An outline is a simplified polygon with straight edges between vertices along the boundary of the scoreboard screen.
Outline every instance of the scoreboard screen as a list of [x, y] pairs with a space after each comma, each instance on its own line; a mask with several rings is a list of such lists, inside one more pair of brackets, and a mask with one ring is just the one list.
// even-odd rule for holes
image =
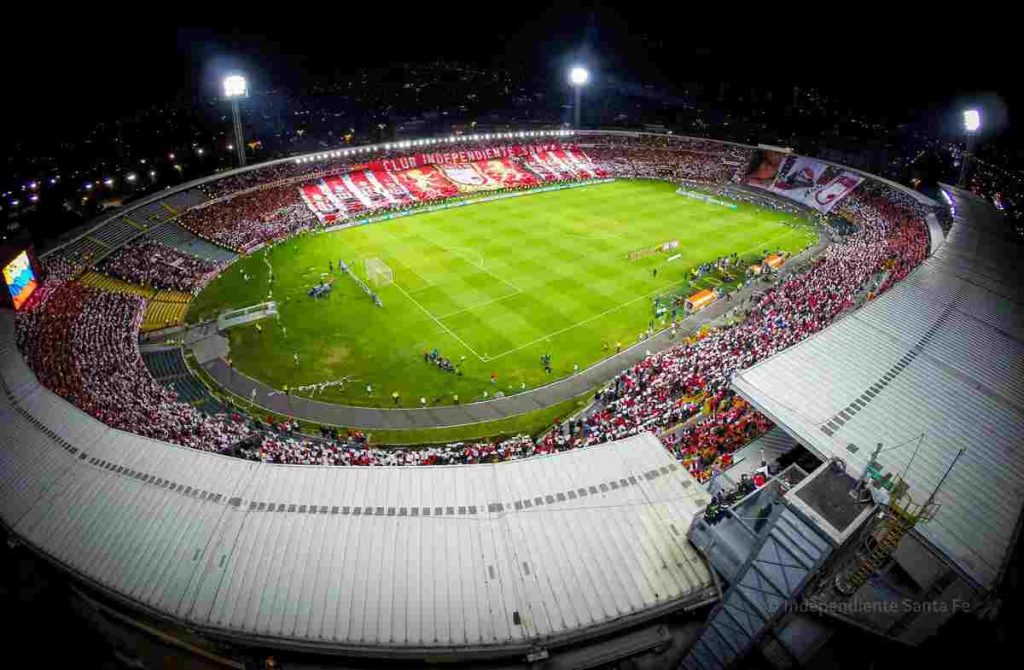
[[19, 309], [38, 287], [37, 279], [33, 271], [30, 260], [26, 251], [22, 251], [3, 268], [3, 278], [11, 297], [14, 308]]

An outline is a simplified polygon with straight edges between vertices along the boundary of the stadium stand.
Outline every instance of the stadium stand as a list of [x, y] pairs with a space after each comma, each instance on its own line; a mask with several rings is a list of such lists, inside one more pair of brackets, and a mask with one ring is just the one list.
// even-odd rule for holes
[[152, 229], [145, 239], [153, 241], [170, 247], [182, 252], [218, 265], [229, 264], [239, 256], [225, 248], [211, 243], [197, 237], [187, 230], [174, 222], [169, 222]]
[[87, 271], [76, 280], [84, 286], [100, 289], [104, 291], [139, 296], [150, 300], [157, 294], [157, 290], [119, 279], [110, 276], [96, 271]]
[[182, 325], [187, 313], [188, 303], [179, 301], [165, 301], [157, 299], [148, 300], [143, 319], [139, 330], [144, 333]]
[[206, 386], [192, 375], [185, 363], [181, 348], [142, 352], [143, 361], [150, 373], [156, 381], [174, 390], [177, 394], [180, 401], [190, 404], [206, 414], [221, 414], [231, 412], [212, 396]]
[[222, 266], [197, 258], [151, 240], [141, 240], [125, 245], [116, 250], [104, 259], [98, 268], [103, 272], [126, 281], [157, 289], [166, 289], [183, 292], [195, 293], [222, 269]]
[[33, 310], [19, 312], [18, 338], [27, 360], [43, 384], [87, 412], [114, 427], [204, 450], [220, 450], [231, 446], [250, 434], [245, 422], [226, 416], [207, 417], [187, 404], [177, 401], [173, 394], [156, 383], [143, 364], [135, 335], [143, 318], [145, 300], [137, 295], [106, 292], [74, 282], [67, 282], [57, 287], [46, 301]]

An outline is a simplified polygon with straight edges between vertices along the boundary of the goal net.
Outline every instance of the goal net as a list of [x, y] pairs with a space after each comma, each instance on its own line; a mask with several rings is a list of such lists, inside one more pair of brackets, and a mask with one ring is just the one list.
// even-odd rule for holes
[[393, 283], [393, 271], [384, 261], [376, 258], [365, 260], [365, 271], [368, 283], [375, 287], [385, 286]]

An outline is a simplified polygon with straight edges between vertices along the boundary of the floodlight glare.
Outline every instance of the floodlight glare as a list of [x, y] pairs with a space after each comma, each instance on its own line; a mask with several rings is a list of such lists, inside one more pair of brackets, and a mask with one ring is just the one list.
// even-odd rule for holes
[[225, 98], [238, 98], [247, 96], [247, 82], [244, 76], [238, 75], [229, 75], [223, 81], [223, 89]]
[[974, 109], [964, 110], [963, 114], [964, 126], [967, 132], [976, 132], [980, 127], [980, 115], [978, 111]]
[[586, 84], [589, 78], [589, 72], [582, 67], [576, 66], [571, 69], [570, 74], [570, 81], [573, 85], [578, 86]]

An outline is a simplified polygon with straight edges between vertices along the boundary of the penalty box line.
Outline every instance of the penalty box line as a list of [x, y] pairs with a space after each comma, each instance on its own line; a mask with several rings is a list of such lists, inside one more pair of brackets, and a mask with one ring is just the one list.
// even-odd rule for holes
[[454, 338], [482, 362], [487, 360], [479, 354], [470, 346], [449, 328], [444, 324], [431, 312], [422, 305], [405, 290], [401, 285], [396, 282], [392, 282], [392, 285], [399, 289], [403, 294], [426, 314], [446, 332]]

